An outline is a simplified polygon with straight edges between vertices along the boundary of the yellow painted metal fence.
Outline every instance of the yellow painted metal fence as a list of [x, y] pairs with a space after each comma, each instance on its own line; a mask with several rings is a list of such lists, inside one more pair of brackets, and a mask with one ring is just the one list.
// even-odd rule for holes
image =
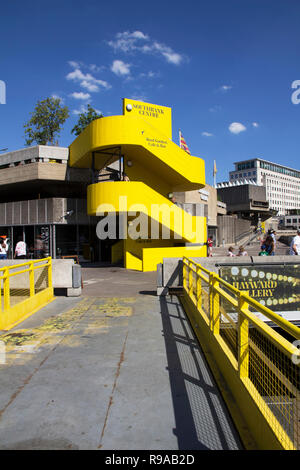
[[24, 261], [24, 263], [0, 267], [0, 330], [8, 330], [19, 323], [45, 305], [53, 300], [52, 273], [52, 259], [49, 257], [44, 259]]
[[[254, 299], [244, 292], [240, 291], [222, 279], [215, 273], [208, 270], [188, 258], [183, 258], [183, 282], [184, 288], [183, 303], [199, 340], [205, 343], [225, 380], [233, 397], [234, 407], [238, 408], [258, 448], [265, 449], [300, 449], [300, 349], [296, 346], [300, 344], [300, 329]], [[275, 325], [280, 328], [281, 334], [258, 317], [257, 313], [261, 313]], [[228, 406], [233, 405], [227, 397]], [[236, 422], [238, 428], [240, 423]]]

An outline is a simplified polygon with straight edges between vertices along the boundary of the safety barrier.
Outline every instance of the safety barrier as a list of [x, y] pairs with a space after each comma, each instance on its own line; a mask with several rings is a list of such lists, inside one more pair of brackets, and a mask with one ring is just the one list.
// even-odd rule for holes
[[[217, 369], [225, 379], [230, 392], [224, 395], [230, 410], [234, 410], [233, 417], [243, 439], [243, 433], [240, 416], [259, 449], [284, 449], [295, 450], [300, 449], [300, 351], [297, 347], [300, 343], [300, 329], [252, 298], [246, 293], [240, 291], [222, 279], [215, 273], [209, 271], [190, 259], [183, 258], [183, 286], [184, 290], [182, 301], [198, 338], [209, 352], [207, 358], [212, 365], [217, 364]], [[257, 316], [258, 311], [283, 331], [281, 335]]]
[[34, 260], [30, 260], [23, 263], [7, 266], [0, 267], [0, 330], [8, 330], [34, 313], [53, 299], [52, 274], [52, 259], [49, 257], [44, 259]]

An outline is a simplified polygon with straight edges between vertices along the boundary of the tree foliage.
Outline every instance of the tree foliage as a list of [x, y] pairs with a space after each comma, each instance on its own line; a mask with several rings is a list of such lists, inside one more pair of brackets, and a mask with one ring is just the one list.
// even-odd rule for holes
[[99, 114], [89, 103], [87, 106], [87, 110], [79, 115], [79, 118], [77, 123], [70, 132], [74, 134], [74, 135], [78, 136], [90, 123], [96, 119], [103, 117], [102, 113]]
[[43, 100], [38, 101], [34, 110], [31, 114], [31, 119], [24, 125], [25, 133], [26, 145], [31, 145], [34, 141], [39, 145], [54, 145], [58, 144], [56, 140], [66, 120], [69, 116], [69, 110], [67, 106], [62, 106], [60, 98], [49, 97]]

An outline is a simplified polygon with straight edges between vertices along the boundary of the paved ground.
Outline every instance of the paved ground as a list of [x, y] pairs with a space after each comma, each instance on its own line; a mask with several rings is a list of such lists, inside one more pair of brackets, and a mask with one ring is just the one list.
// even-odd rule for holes
[[7, 334], [0, 337], [6, 344], [6, 363], [0, 366], [0, 449], [53, 449], [154, 450], [237, 449], [241, 446], [221, 397], [180, 305], [175, 297], [161, 299], [152, 294], [155, 287], [155, 273], [124, 272], [121, 268], [89, 268], [84, 270], [84, 296], [79, 299], [60, 297]]

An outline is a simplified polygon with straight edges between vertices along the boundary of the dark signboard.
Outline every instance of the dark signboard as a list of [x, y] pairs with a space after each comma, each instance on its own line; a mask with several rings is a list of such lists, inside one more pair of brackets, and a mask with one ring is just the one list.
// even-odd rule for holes
[[295, 311], [300, 310], [300, 264], [298, 265], [268, 265], [246, 266], [223, 266], [219, 268], [220, 272], [220, 277], [227, 281], [235, 287], [242, 291], [247, 291], [250, 296], [264, 305], [275, 311]]

